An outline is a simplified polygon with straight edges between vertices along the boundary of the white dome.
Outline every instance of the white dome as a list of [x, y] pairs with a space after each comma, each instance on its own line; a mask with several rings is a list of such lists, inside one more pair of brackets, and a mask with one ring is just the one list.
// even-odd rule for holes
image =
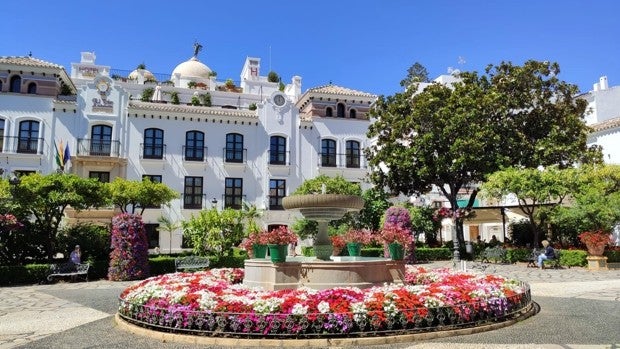
[[[140, 71], [142, 71], [143, 76], [146, 81], [156, 81], [156, 79], [154, 75], [149, 71], [145, 69], [140, 69]], [[133, 71], [128, 75], [128, 78], [133, 80], [137, 80], [139, 75], [139, 69], [137, 69]]]
[[179, 74], [181, 78], [186, 77], [193, 77], [209, 79], [211, 73], [211, 69], [209, 67], [202, 63], [194, 56], [189, 60], [180, 64], [173, 70], [172, 75]]

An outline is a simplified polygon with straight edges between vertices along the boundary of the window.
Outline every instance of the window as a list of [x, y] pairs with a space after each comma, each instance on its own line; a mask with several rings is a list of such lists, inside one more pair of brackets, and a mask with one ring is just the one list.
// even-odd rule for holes
[[269, 210], [283, 210], [282, 201], [286, 194], [286, 181], [282, 179], [270, 179], [269, 203]]
[[337, 117], [340, 118], [344, 118], [345, 116], [345, 105], [342, 103], [338, 103], [337, 106]]
[[163, 142], [164, 138], [164, 134], [163, 130], [154, 128], [148, 128], [144, 132], [143, 158], [150, 159], [163, 159], [163, 150], [164, 146]]
[[0, 152], [3, 152], [4, 148], [3, 149], [4, 141], [5, 121], [4, 119], [0, 119]]
[[28, 175], [36, 173], [36, 171], [26, 170], [17, 170], [13, 171], [16, 177], [20, 178], [24, 176], [28, 176]]
[[160, 175], [150, 175], [146, 174], [142, 176], [142, 180], [149, 179], [151, 182], [156, 183], [162, 183], [162, 176]]
[[10, 84], [9, 91], [11, 92], [20, 93], [21, 91], [21, 77], [17, 75], [15, 76], [13, 76], [10, 80]]
[[110, 156], [111, 148], [112, 127], [105, 125], [96, 125], [91, 128], [91, 133], [90, 156]]
[[186, 161], [203, 161], [205, 156], [204, 147], [204, 133], [199, 131], [188, 131], [186, 134], [184, 155]]
[[243, 144], [243, 136], [240, 134], [232, 133], [226, 135], [225, 161], [228, 162], [243, 163], [243, 151], [244, 153]]
[[94, 178], [98, 179], [99, 182], [104, 183], [109, 183], [110, 181], [110, 174], [109, 172], [95, 171], [90, 171], [89, 174], [89, 178]]
[[322, 140], [321, 162], [321, 166], [328, 167], [336, 167], [336, 142], [333, 140], [327, 139]]
[[328, 117], [332, 117], [333, 115], [333, 109], [331, 107], [327, 107], [326, 110], [325, 116]]
[[148, 248], [152, 249], [156, 247], [159, 247], [159, 224], [147, 223], [145, 223], [144, 226], [148, 241]]
[[351, 109], [349, 113], [350, 118], [356, 118], [356, 111], [355, 109]]
[[224, 208], [242, 209], [243, 193], [243, 182], [242, 178], [225, 178], [225, 187]]
[[279, 136], [272, 136], [270, 139], [270, 159], [269, 163], [273, 165], [286, 165], [286, 138]]
[[0, 81], [0, 92], [1, 92], [3, 88], [3, 84], [1, 80]]
[[360, 143], [357, 141], [346, 141], [346, 168], [360, 168]]
[[29, 85], [28, 83], [27, 92], [29, 94], [36, 94], [37, 88], [36, 84], [34, 83], [30, 83]]
[[202, 209], [203, 187], [203, 177], [189, 177], [185, 177], [184, 186], [184, 209]]
[[19, 131], [18, 146], [17, 153], [27, 153], [36, 154], [38, 150], [38, 146], [39, 122], [35, 121], [28, 120], [20, 122]]

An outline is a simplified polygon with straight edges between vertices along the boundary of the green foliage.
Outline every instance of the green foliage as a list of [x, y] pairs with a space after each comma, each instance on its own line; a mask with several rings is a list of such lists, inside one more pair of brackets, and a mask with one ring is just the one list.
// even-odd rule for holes
[[530, 228], [530, 224], [528, 220], [524, 219], [522, 220], [509, 223], [509, 229], [512, 241], [514, 245], [519, 246], [533, 246], [534, 238], [532, 230]]
[[141, 100], [141, 101], [146, 102], [150, 102], [153, 96], [154, 92], [154, 88], [146, 88], [142, 91]]
[[171, 104], [175, 104], [176, 105], [180, 104], [179, 96], [178, 92], [174, 91], [170, 91], [172, 92], [169, 92], [170, 96]]
[[362, 247], [360, 255], [363, 257], [384, 257], [384, 248], [382, 247]]
[[560, 265], [569, 267], [574, 266], [578, 266], [583, 267], [587, 266], [587, 252], [582, 250], [561, 250], [560, 257]]
[[110, 251], [110, 227], [98, 225], [91, 223], [78, 223], [78, 224], [66, 227], [60, 230], [58, 240], [56, 251], [63, 253], [66, 258], [73, 250], [75, 245], [80, 245], [82, 253], [82, 261], [91, 260], [104, 260], [108, 258]]
[[608, 249], [604, 252], [604, 256], [608, 257], [608, 263], [620, 263], [620, 248], [617, 248], [616, 246], [616, 248], [612, 250]]
[[362, 193], [362, 197], [364, 200], [364, 206], [358, 215], [359, 225], [360, 228], [366, 228], [375, 231], [381, 227], [381, 220], [385, 211], [387, 210], [390, 205], [388, 200], [387, 193], [379, 188], [374, 187], [367, 190]]
[[192, 106], [200, 106], [200, 100], [198, 96], [192, 96], [191, 101], [192, 102], [190, 102]]
[[142, 69], [142, 70], [146, 69], [146, 65], [144, 63], [140, 63], [137, 67], [136, 69], [139, 70], [137, 69]]
[[430, 82], [429, 75], [427, 69], [423, 65], [416, 61], [412, 66], [408, 68], [406, 78], [400, 82], [400, 86], [407, 88], [413, 84], [422, 82], [425, 83]]
[[301, 248], [301, 252], [303, 256], [307, 257], [311, 257], [315, 256], [312, 246], [302, 246]]
[[416, 238], [423, 234], [425, 238], [425, 242], [430, 245], [433, 245], [437, 243], [437, 233], [441, 226], [441, 222], [433, 219], [434, 208], [429, 206], [410, 206], [409, 210], [411, 221], [411, 226]]
[[[486, 176], [504, 167], [517, 166], [532, 168], [557, 164], [566, 167], [581, 161], [600, 161], [600, 151], [588, 147], [586, 142], [589, 132], [583, 120], [587, 102], [573, 98], [578, 92], [577, 86], [558, 80], [559, 67], [556, 63], [529, 61], [522, 66], [515, 66], [508, 62], [503, 62], [496, 66], [490, 65], [482, 76], [475, 72], [459, 73], [460, 80], [450, 86], [433, 83], [418, 93], [416, 85], [392, 96], [379, 97], [370, 115], [377, 120], [369, 127], [368, 138], [378, 139], [366, 152], [370, 167], [384, 169], [371, 173], [371, 179], [376, 185], [407, 196], [425, 193], [435, 184], [449, 202], [451, 208], [456, 208], [459, 191], [467, 184], [483, 182]], [[464, 241], [461, 220], [457, 220], [457, 237], [461, 246]], [[471, 194], [468, 209], [477, 195], [475, 190]]]
[[269, 82], [276, 83], [281, 81], [279, 80], [281, 80], [278, 74], [274, 71], [270, 71], [267, 76], [268, 83]]
[[233, 80], [229, 78], [225, 82], [225, 86], [230, 88], [235, 87], [235, 84]]
[[33, 284], [41, 282], [45, 280], [50, 268], [49, 264], [31, 264], [24, 266], [0, 266], [0, 286], [4, 286], [24, 284]]
[[191, 89], [196, 87], [196, 82], [194, 81], [190, 81], [187, 83], [187, 87]]
[[211, 107], [212, 106], [212, 102], [210, 93], [205, 93], [207, 94], [200, 94], [199, 96], [203, 106]]
[[191, 243], [194, 254], [201, 256], [208, 256], [212, 255], [219, 259], [226, 255], [230, 256], [232, 253], [233, 246], [237, 246], [244, 237], [243, 214], [240, 210], [235, 210], [227, 208], [221, 211], [214, 209], [200, 211], [197, 216], [192, 215], [191, 219], [182, 222], [183, 234]]
[[262, 210], [259, 210], [256, 205], [252, 204], [251, 205], [244, 201], [242, 204], [242, 212], [244, 223], [245, 236], [249, 236], [249, 234], [254, 233], [258, 233], [261, 229], [259, 225], [257, 224], [256, 220], [262, 216]]
[[111, 183], [106, 184], [109, 189], [111, 202], [120, 209], [122, 213], [135, 213], [136, 209], [140, 209], [139, 213], [141, 216], [145, 209], [149, 207], [158, 207], [162, 205], [169, 205], [172, 200], [178, 198], [179, 194], [171, 189], [163, 183], [159, 183], [153, 182], [146, 178], [142, 180], [128, 180], [117, 176]]
[[279, 83], [278, 90], [282, 92], [285, 90], [285, 85], [284, 83], [280, 81]]
[[566, 169], [558, 169], [555, 165], [541, 170], [534, 168], [517, 168], [511, 167], [491, 174], [482, 186], [483, 195], [499, 199], [511, 193], [517, 196], [519, 208], [528, 215], [534, 241], [538, 243], [541, 231], [548, 221], [548, 216], [554, 206], [544, 206], [551, 204], [561, 204], [565, 197], [575, 191], [577, 169], [570, 168]]
[[160, 275], [170, 273], [175, 273], [175, 257], [170, 256], [166, 255], [160, 255], [158, 256], [149, 258], [149, 262], [150, 272], [151, 276]]
[[256, 103], [251, 103], [248, 108], [249, 110], [253, 111], [257, 109], [257, 107]]
[[587, 231], [600, 231], [610, 232], [614, 226], [620, 222], [620, 165], [598, 165], [596, 166], [583, 166], [577, 172], [575, 189], [571, 193], [572, 205], [560, 207], [552, 213], [552, 222], [563, 231], [571, 231], [572, 235], [572, 241], [576, 241], [576, 234]]
[[26, 176], [22, 176], [20, 184], [14, 187], [14, 199], [16, 203], [24, 213], [34, 218], [32, 229], [45, 234], [45, 252], [50, 260], [56, 251], [55, 248], [58, 229], [66, 208], [70, 206], [78, 212], [86, 209], [100, 207], [107, 203], [108, 192], [106, 187], [96, 179], [82, 178], [72, 174], [54, 173], [44, 176], [38, 173], [34, 173]]
[[435, 248], [417, 247], [415, 250], [415, 257], [418, 262], [423, 261], [451, 260], [453, 256], [452, 249], [444, 247], [439, 248]]

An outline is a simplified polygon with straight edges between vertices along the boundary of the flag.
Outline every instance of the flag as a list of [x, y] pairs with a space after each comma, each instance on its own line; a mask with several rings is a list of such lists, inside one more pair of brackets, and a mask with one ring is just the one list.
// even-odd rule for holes
[[[58, 145], [57, 145], [55, 141], [54, 145], [55, 151], [55, 158], [57, 166], [61, 169], [63, 169], [64, 168], [62, 156], [63, 156]], [[62, 146], [62, 143], [61, 144]]]
[[69, 146], [68, 142], [66, 146], [65, 146], [63, 158], [63, 164], [66, 166], [69, 161], [70, 163], [71, 158]]

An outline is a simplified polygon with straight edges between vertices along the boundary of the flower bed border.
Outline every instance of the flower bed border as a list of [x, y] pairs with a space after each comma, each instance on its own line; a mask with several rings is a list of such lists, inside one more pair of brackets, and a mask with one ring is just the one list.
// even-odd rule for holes
[[218, 312], [206, 310], [193, 310], [186, 307], [165, 308], [152, 304], [146, 305], [130, 302], [120, 297], [118, 317], [129, 323], [162, 333], [188, 334], [218, 338], [259, 339], [308, 339], [323, 338], [327, 339], [377, 337], [414, 334], [471, 328], [511, 321], [531, 315], [533, 306], [529, 284], [514, 280], [523, 293], [506, 296], [498, 296], [467, 302], [461, 302], [444, 306], [427, 306], [393, 310], [387, 309], [356, 313], [349, 312], [297, 313], [246, 313]]

